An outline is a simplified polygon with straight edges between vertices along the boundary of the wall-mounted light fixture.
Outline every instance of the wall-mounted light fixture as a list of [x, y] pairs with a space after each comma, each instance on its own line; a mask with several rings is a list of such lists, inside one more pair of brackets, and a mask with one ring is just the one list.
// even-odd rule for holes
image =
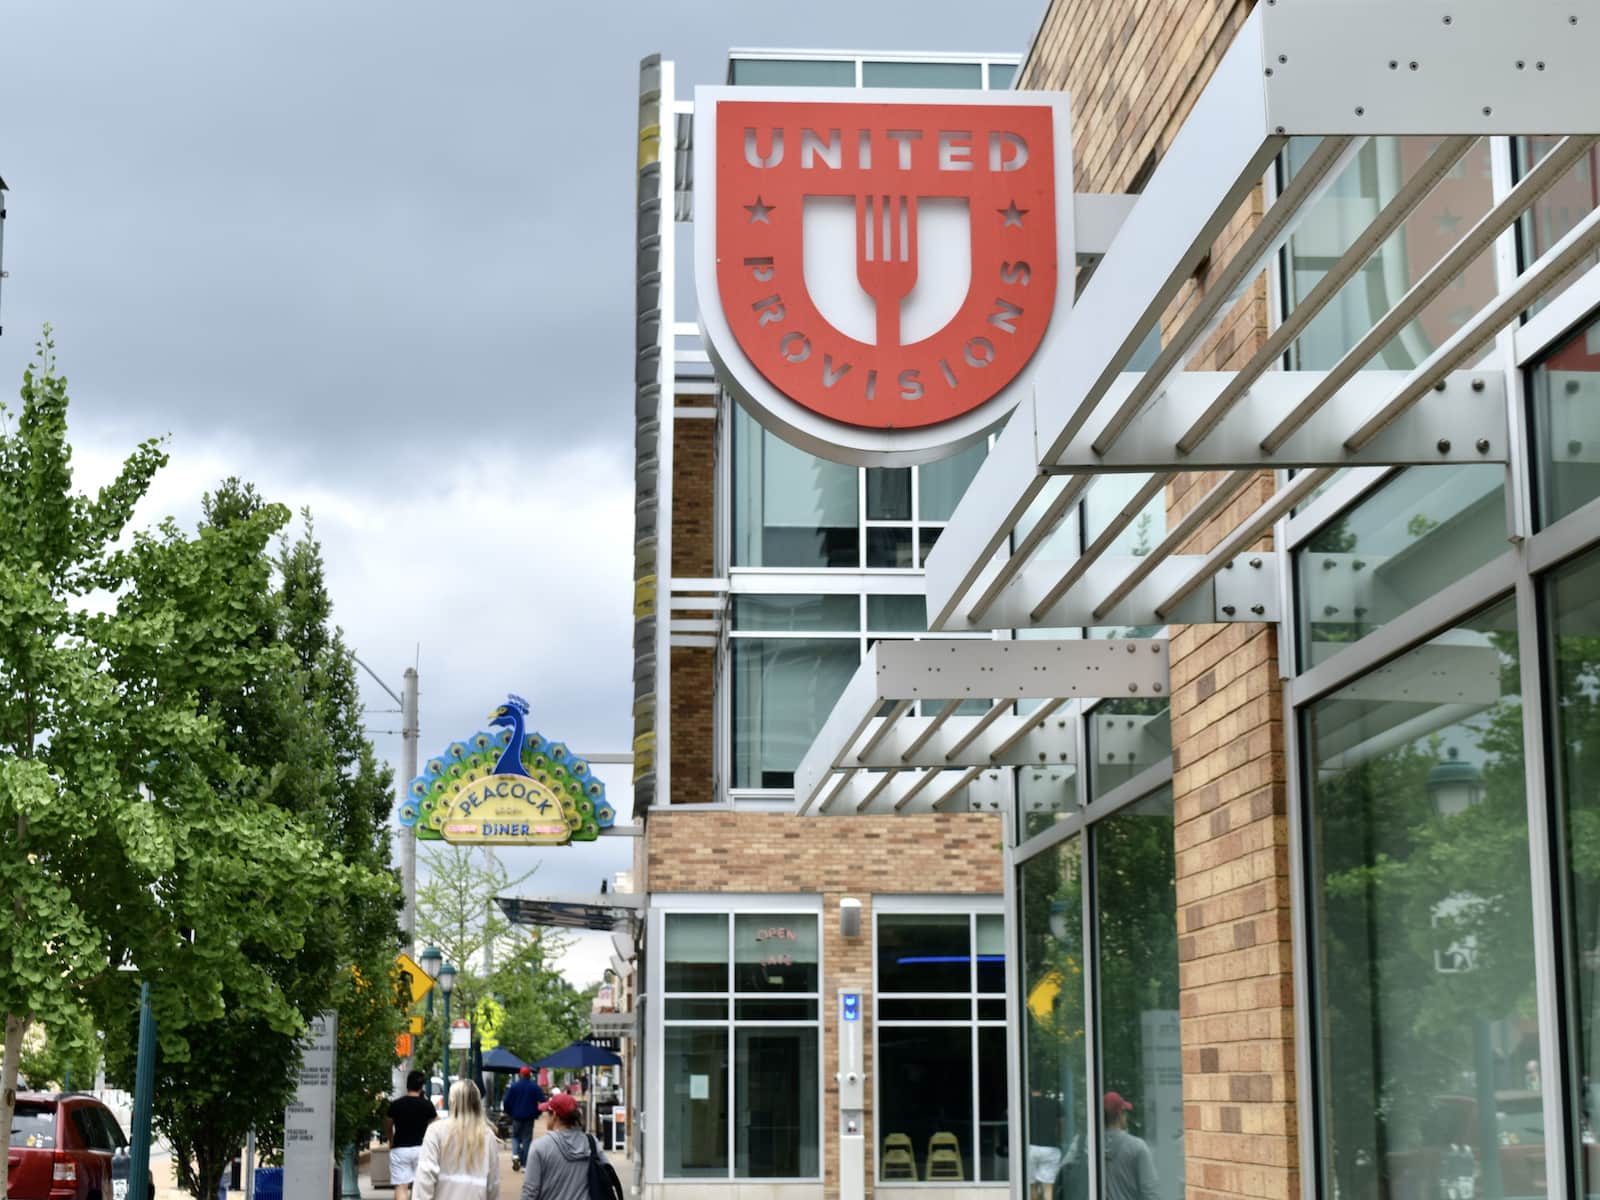
[[842, 898], [839, 903], [840, 934], [843, 938], [852, 939], [859, 937], [861, 932], [861, 901], [853, 898]]

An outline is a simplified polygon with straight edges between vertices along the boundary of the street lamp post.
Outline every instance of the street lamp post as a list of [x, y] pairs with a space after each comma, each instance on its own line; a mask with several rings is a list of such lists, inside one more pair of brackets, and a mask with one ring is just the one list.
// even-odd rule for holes
[[135, 1088], [132, 1122], [129, 1169], [129, 1200], [154, 1200], [149, 1191], [149, 1155], [151, 1136], [156, 1038], [155, 1022], [151, 1008], [149, 982], [141, 981]]
[[450, 1016], [451, 996], [455, 984], [456, 968], [446, 961], [439, 969], [437, 983], [443, 995], [443, 1016], [444, 1038], [442, 1057], [443, 1063], [443, 1111], [448, 1113], [448, 1099], [450, 1084], [450, 1045], [451, 1029]]
[[[431, 980], [438, 982], [443, 956], [440, 950], [436, 946], [430, 945], [422, 953], [419, 958], [419, 964]], [[426, 997], [427, 1015], [430, 1020], [433, 1015], [433, 993], [431, 989]]]

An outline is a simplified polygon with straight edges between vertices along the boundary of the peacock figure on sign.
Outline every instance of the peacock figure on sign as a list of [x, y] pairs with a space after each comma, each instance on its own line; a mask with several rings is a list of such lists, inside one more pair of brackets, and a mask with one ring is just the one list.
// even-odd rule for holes
[[[589, 763], [563, 745], [527, 729], [528, 702], [514, 693], [488, 716], [489, 728], [451, 745], [410, 782], [409, 795], [398, 811], [402, 825], [416, 828], [418, 839], [474, 842], [524, 840], [534, 844], [594, 840], [615, 822], [615, 809], [607, 802], [605, 784], [594, 775]], [[526, 808], [527, 823], [481, 820], [487, 811], [503, 815], [507, 804], [517, 813]]]

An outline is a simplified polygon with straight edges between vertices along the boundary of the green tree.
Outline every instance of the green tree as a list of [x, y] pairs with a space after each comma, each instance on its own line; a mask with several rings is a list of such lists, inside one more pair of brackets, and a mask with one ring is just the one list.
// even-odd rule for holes
[[550, 965], [551, 943], [537, 937], [506, 962], [490, 981], [493, 993], [503, 1010], [498, 1019], [496, 1034], [498, 1043], [522, 1059], [531, 1063], [587, 1035], [596, 987], [578, 990]]
[[[135, 779], [121, 772], [113, 746], [123, 699], [88, 628], [87, 599], [117, 580], [115, 544], [165, 456], [155, 441], [144, 442], [129, 455], [116, 479], [93, 498], [74, 492], [67, 432], [67, 381], [56, 372], [52, 334], [47, 328], [22, 383], [17, 415], [0, 405], [0, 828], [0, 891], [10, 898], [12, 919], [0, 941], [0, 1011], [4, 1011], [4, 1047], [0, 1070], [0, 1195], [7, 1191], [10, 1130], [24, 1033], [38, 1022], [60, 1046], [70, 1045], [83, 1030], [82, 988], [107, 970], [108, 940], [104, 929], [82, 905], [83, 859], [106, 872], [105, 886], [135, 870], [147, 876], [165, 856], [159, 833], [143, 814]], [[184, 695], [142, 697], [142, 706], [184, 743], [193, 739], [194, 715]]]

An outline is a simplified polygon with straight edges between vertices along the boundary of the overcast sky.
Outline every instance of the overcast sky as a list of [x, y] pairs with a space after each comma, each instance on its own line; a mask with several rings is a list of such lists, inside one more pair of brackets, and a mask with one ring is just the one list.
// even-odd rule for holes
[[[10, 187], [0, 310], [0, 392], [12, 396], [42, 323], [55, 324], [61, 367], [70, 379], [80, 484], [95, 486], [137, 439], [169, 434], [172, 460], [140, 517], [195, 519], [200, 493], [230, 473], [252, 479], [270, 499], [315, 511], [340, 622], [358, 653], [398, 688], [404, 666], [420, 661], [422, 757], [475, 730], [509, 689], [532, 701], [532, 726], [587, 752], [626, 750], [631, 736], [633, 214], [639, 58], [656, 51], [679, 61], [681, 85], [720, 82], [730, 46], [1022, 52], [1046, 0], [680, 0], [676, 3], [358, 0], [219, 4], [212, 0], [7, 0], [0, 12], [0, 175]], [[631, 862], [630, 839], [503, 856], [515, 871], [541, 864], [530, 894], [588, 892]], [[381, 689], [368, 686], [369, 724], [380, 752], [399, 762], [398, 719]], [[571, 951], [566, 971], [580, 985], [598, 978], [608, 956], [602, 934]], [[625, 817], [632, 788], [625, 767], [602, 775]]]

